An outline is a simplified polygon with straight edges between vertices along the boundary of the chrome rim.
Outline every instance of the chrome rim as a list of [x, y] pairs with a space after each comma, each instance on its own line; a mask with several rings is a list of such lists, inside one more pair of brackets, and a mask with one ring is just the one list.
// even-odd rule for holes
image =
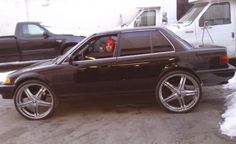
[[196, 80], [190, 76], [185, 74], [173, 74], [164, 79], [164, 80], [161, 84], [159, 90], [159, 96], [160, 100], [164, 107], [171, 111], [176, 112], [185, 112], [189, 110], [194, 107], [197, 103], [200, 97], [200, 87]]
[[49, 89], [44, 86], [44, 85], [37, 83], [29, 83], [20, 88], [16, 96], [16, 106], [20, 113], [27, 117], [31, 119], [41, 119], [47, 116], [52, 110], [54, 105], [54, 101], [53, 96]]

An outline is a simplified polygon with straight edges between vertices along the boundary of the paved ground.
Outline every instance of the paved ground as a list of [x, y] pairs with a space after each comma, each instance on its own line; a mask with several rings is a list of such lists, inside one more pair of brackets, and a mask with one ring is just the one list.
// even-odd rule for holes
[[219, 124], [221, 120], [221, 115], [224, 111], [224, 98], [234, 90], [225, 88], [221, 86], [217, 87], [207, 88], [203, 88], [203, 98], [199, 105], [194, 112], [186, 114], [173, 114], [167, 113], [151, 103], [141, 103], [143, 104], [133, 103], [131, 100], [124, 103], [116, 100], [97, 103], [89, 103], [81, 105], [79, 101], [62, 101], [59, 106], [57, 111], [53, 118], [42, 121], [30, 121], [23, 118], [17, 113], [13, 105], [13, 101], [0, 99], [0, 144], [32, 144], [36, 143], [45, 144], [100, 144], [200, 144], [236, 144], [236, 139], [231, 140], [227, 137], [220, 134], [219, 129]]

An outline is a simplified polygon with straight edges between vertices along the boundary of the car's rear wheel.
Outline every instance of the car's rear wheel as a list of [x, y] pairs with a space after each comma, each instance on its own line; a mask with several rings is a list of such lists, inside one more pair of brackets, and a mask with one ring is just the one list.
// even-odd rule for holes
[[38, 120], [45, 119], [51, 116], [55, 110], [56, 106], [56, 98], [54, 94], [50, 88], [45, 83], [38, 81], [34, 80], [30, 80], [23, 83], [19, 85], [15, 93], [14, 98], [14, 103], [17, 110], [21, 115], [28, 119], [33, 120]]
[[193, 110], [195, 108], [199, 101], [201, 97], [201, 86], [199, 81], [197, 77], [192, 74], [188, 72], [182, 71], [174, 71], [168, 73], [164, 75], [159, 79], [158, 84], [156, 88], [156, 98], [160, 106], [166, 110], [170, 112], [181, 113], [189, 112]]

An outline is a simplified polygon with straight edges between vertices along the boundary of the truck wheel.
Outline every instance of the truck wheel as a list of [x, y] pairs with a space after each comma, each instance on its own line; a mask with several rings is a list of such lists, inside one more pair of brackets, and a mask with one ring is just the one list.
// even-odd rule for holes
[[28, 119], [33, 120], [38, 120], [45, 119], [51, 116], [55, 110], [57, 101], [56, 97], [52, 91], [48, 86], [48, 85], [42, 82], [34, 80], [29, 80], [19, 85], [15, 93], [14, 98], [14, 103], [17, 110], [22, 116]]
[[65, 47], [62, 52], [62, 54], [66, 53], [68, 51], [73, 47], [75, 46], [67, 46], [69, 47]]
[[170, 112], [179, 113], [183, 113], [192, 111], [198, 103], [200, 99], [201, 95], [201, 86], [199, 81], [197, 77], [190, 73], [183, 71], [174, 71], [166, 74], [159, 79], [156, 89], [156, 98], [159, 105], [164, 109]]

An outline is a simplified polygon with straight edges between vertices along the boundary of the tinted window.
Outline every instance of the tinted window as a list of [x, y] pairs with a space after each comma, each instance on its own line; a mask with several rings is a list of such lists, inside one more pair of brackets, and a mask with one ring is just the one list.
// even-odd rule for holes
[[158, 31], [153, 31], [152, 34], [152, 52], [160, 52], [173, 51], [173, 48], [172, 47], [165, 37]]
[[150, 45], [151, 37], [151, 32], [149, 31], [147, 32], [132, 32], [122, 33], [121, 35], [120, 44], [121, 52], [121, 56], [131, 55], [142, 54], [150, 53], [151, 51]]
[[28, 25], [23, 25], [23, 37], [27, 37], [25, 38], [32, 37], [30, 38], [35, 37], [43, 37], [44, 30], [40, 27], [36, 25], [32, 24], [26, 24]]
[[156, 11], [154, 10], [150, 10], [152, 11], [146, 11], [141, 14], [137, 19], [134, 24], [134, 27], [151, 26], [155, 26], [156, 24]]
[[114, 51], [116, 47], [117, 37], [117, 36], [112, 35], [114, 36], [105, 36], [93, 38], [93, 39], [86, 43], [84, 45], [81, 51], [77, 51], [79, 52], [76, 54], [75, 52], [75, 56], [76, 55], [80, 56], [74, 60], [92, 60], [96, 59], [105, 58], [113, 57]]
[[211, 6], [210, 7], [204, 14], [201, 18], [199, 22], [199, 26], [204, 26], [204, 22], [207, 21], [207, 24], [210, 25], [218, 25], [229, 24], [231, 23], [230, 12], [230, 4], [227, 2], [223, 3], [214, 4]]

